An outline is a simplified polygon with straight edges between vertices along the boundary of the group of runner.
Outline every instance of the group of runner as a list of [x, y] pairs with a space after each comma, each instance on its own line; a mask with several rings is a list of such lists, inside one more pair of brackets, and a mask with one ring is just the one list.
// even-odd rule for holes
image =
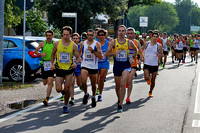
[[[138, 38], [140, 33], [131, 27], [127, 28], [123, 25], [119, 25], [118, 30], [118, 37], [114, 39], [107, 37], [108, 33], [105, 29], [95, 29], [97, 30], [89, 29], [80, 35], [77, 33], [73, 33], [71, 26], [66, 26], [62, 28], [62, 36], [60, 40], [55, 42], [53, 40], [54, 34], [52, 30], [46, 30], [46, 40], [40, 43], [34, 53], [42, 56], [41, 65], [43, 84], [47, 86], [47, 95], [43, 102], [45, 106], [47, 106], [53, 85], [53, 77], [56, 73], [55, 85], [56, 91], [62, 93], [62, 100], [64, 100], [63, 113], [68, 113], [68, 103], [74, 106], [74, 90], [75, 80], [80, 89], [85, 93], [82, 102], [83, 104], [87, 104], [90, 96], [87, 89], [87, 80], [89, 76], [92, 90], [91, 99], [91, 106], [96, 108], [96, 94], [98, 94], [97, 101], [102, 101], [102, 94], [106, 78], [109, 68], [109, 58], [113, 57], [114, 62], [113, 69], [115, 84], [115, 89], [118, 100], [117, 103], [117, 112], [122, 112], [124, 99], [126, 94], [126, 87], [127, 91], [126, 103], [131, 105], [130, 97], [133, 85], [132, 81], [137, 69], [141, 70], [141, 62], [143, 62], [144, 78], [150, 86], [149, 97], [153, 97], [152, 93], [154, 88], [159, 65], [165, 68], [168, 53], [169, 53], [170, 48], [172, 53], [172, 61], [174, 64], [174, 56], [180, 66], [181, 59], [184, 64], [186, 55], [184, 51], [189, 49], [191, 53], [191, 61], [196, 60], [196, 64], [198, 59], [199, 35], [191, 36], [183, 36], [181, 34], [168, 37], [166, 33], [161, 34], [156, 30], [148, 32], [149, 37], [144, 33], [142, 34], [142, 38]], [[164, 56], [164, 62], [162, 59]], [[71, 96], [71, 100], [69, 100]]]

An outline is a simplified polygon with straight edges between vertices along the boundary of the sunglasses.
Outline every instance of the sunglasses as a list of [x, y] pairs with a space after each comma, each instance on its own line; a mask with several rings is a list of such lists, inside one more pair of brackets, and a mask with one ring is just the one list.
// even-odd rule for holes
[[46, 35], [46, 37], [52, 37], [52, 35]]
[[95, 34], [87, 34], [87, 36], [93, 36]]

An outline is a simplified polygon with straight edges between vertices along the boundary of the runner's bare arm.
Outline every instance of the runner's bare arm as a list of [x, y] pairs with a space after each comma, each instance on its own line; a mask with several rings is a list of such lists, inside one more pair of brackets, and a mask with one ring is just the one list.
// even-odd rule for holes
[[99, 42], [96, 42], [96, 45], [97, 51], [94, 51], [92, 48], [91, 51], [88, 46], [88, 51], [89, 49], [97, 58], [102, 59], [103, 58], [101, 48], [101, 46]]
[[56, 41], [54, 44], [53, 50], [51, 56], [51, 66], [52, 64], [51, 69], [51, 70], [55, 69], [54, 62], [56, 55], [57, 48], [59, 41]]
[[112, 52], [112, 50], [115, 46], [114, 47], [115, 43], [114, 45], [114, 39], [113, 41], [109, 43], [108, 48], [105, 54], [106, 57], [110, 57], [120, 53], [121, 50], [117, 50], [114, 52]]
[[79, 54], [78, 47], [74, 42], [73, 45], [73, 52], [76, 58], [76, 62], [80, 62], [80, 58]]
[[82, 50], [84, 41], [83, 40], [80, 44], [79, 56], [81, 57], [82, 53]]
[[143, 57], [143, 54], [141, 44], [138, 40], [137, 42], [138, 50], [140, 53], [140, 59], [144, 58]]
[[132, 47], [134, 52], [133, 53], [134, 59], [136, 57], [138, 50], [132, 40], [129, 40], [129, 43], [131, 47]]
[[40, 53], [39, 50], [44, 47], [44, 42], [40, 42], [38, 47], [35, 49], [34, 53], [37, 55], [39, 55], [43, 57], [46, 57], [46, 53]]

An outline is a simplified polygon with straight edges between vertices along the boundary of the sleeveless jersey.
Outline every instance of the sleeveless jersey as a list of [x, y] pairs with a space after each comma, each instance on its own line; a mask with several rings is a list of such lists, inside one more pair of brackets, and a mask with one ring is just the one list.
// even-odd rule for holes
[[102, 60], [98, 59], [98, 63], [99, 61], [100, 63], [108, 61], [108, 57], [105, 56], [105, 54], [108, 48], [108, 42], [109, 41], [105, 40], [105, 45], [103, 46], [101, 46], [102, 53], [103, 59]]
[[157, 45], [151, 46], [151, 42], [148, 42], [148, 43], [145, 49], [145, 51], [144, 55], [145, 53], [144, 58], [144, 64], [152, 66], [158, 66], [158, 55], [157, 57], [158, 51], [158, 47], [159, 43], [155, 44]]
[[[133, 55], [134, 50], [133, 49], [130, 45], [129, 50], [129, 57], [130, 59]], [[137, 55], [134, 60], [134, 63], [130, 65], [132, 66], [130, 67], [137, 67]], [[134, 43], [136, 47], [137, 49], [138, 47], [137, 42], [138, 41], [134, 39]]]
[[[194, 42], [195, 46], [193, 47], [198, 48], [199, 48], [199, 39], [195, 39]], [[196, 43], [196, 44], [195, 45], [195, 43]]]
[[190, 47], [193, 47], [194, 49], [195, 45], [193, 41], [193, 39], [190, 39]]
[[179, 50], [183, 50], [183, 45], [184, 47], [183, 40], [179, 40], [178, 38], [178, 43], [176, 45], [176, 49]]
[[163, 47], [164, 51], [168, 51], [167, 38], [163, 39]]
[[122, 50], [121, 51], [119, 54], [115, 55], [114, 56], [114, 67], [118, 67], [123, 66], [125, 68], [130, 68], [131, 66], [129, 60], [129, 42], [127, 38], [124, 43], [120, 44], [118, 41], [118, 39], [115, 39], [115, 47], [113, 51], [114, 52], [118, 49]]
[[56, 56], [56, 68], [65, 70], [69, 70], [73, 69], [71, 67], [73, 55], [73, 43], [74, 43], [72, 40], [68, 46], [64, 46], [62, 43], [62, 38], [61, 40], [60, 38], [59, 43], [57, 47]]
[[91, 48], [95, 51], [97, 51], [96, 45], [97, 41], [94, 40], [92, 44], [90, 45], [87, 44], [87, 40], [83, 42], [82, 51], [82, 58], [81, 67], [85, 67], [91, 69], [98, 69], [98, 58], [92, 53], [88, 50], [88, 46], [93, 47]]

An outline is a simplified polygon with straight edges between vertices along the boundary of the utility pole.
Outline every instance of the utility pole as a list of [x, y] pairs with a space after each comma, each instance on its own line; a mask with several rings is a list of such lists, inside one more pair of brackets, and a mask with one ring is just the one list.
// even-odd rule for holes
[[2, 83], [2, 78], [3, 64], [3, 40], [4, 26], [4, 5], [5, 1], [4, 0], [0, 0], [0, 21], [1, 19], [0, 24], [0, 86], [4, 85]]

